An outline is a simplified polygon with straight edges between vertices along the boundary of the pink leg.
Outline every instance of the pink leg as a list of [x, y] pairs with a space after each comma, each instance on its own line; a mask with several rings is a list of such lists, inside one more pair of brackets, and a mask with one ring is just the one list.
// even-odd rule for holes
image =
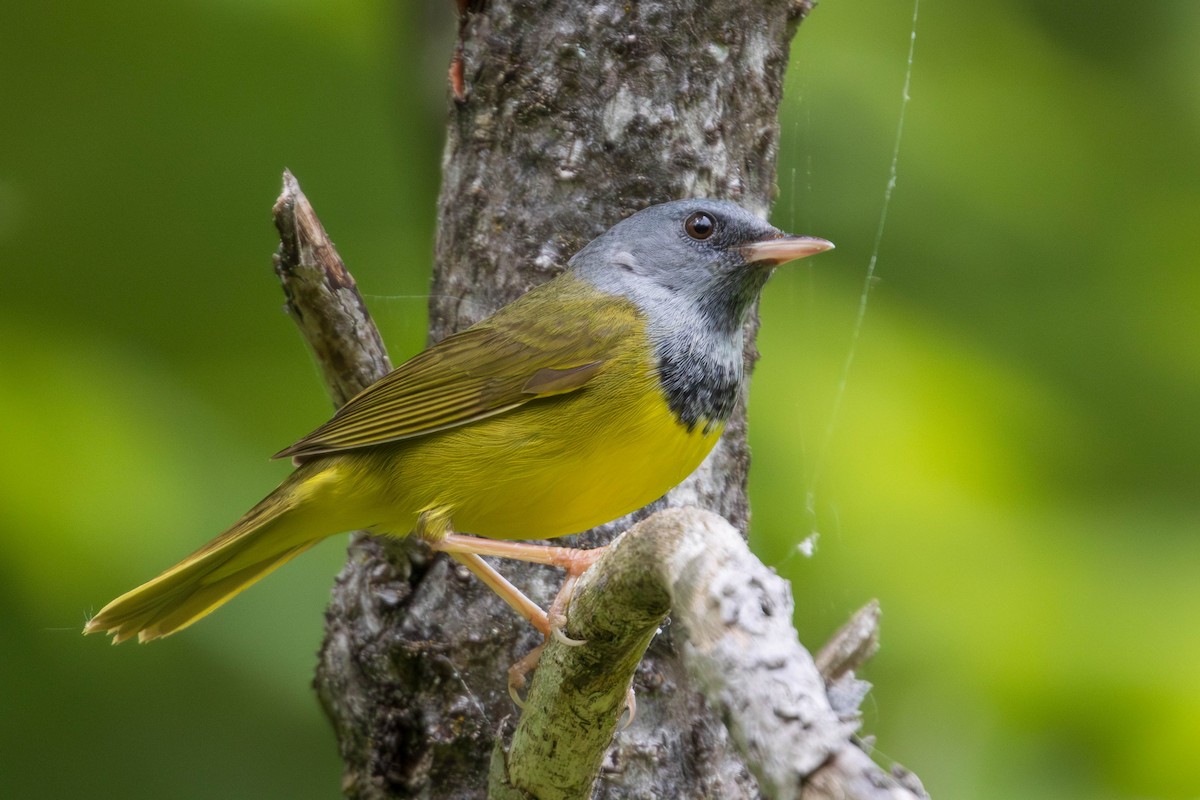
[[544, 641], [508, 669], [508, 690], [511, 698], [516, 705], [523, 709], [526, 705], [518, 692], [526, 686], [526, 677], [537, 665], [546, 645]]
[[[448, 551], [453, 558], [461, 563], [510, 606], [522, 617], [531, 623], [538, 631], [547, 637], [551, 632], [551, 627], [546, 613], [541, 608], [482, 559], [479, 555], [471, 553]], [[441, 549], [435, 544], [434, 549]]]
[[473, 553], [553, 566], [565, 569], [570, 575], [581, 575], [605, 552], [605, 546], [588, 550], [490, 539], [451, 533], [430, 544], [436, 549], [451, 553]]
[[[586, 641], [571, 639], [561, 630], [566, 621], [566, 609], [578, 578], [606, 551], [606, 546], [587, 550], [489, 539], [446, 532], [442, 537], [425, 537], [431, 548], [448, 554], [466, 567], [547, 638], [552, 635], [567, 646], [582, 646]], [[566, 570], [568, 576], [552, 605], [549, 616], [538, 606], [482, 559], [481, 554], [558, 567]], [[517, 691], [525, 685], [527, 675], [536, 665], [544, 648], [544, 643], [524, 657], [509, 669], [509, 692], [517, 706], [524, 706]]]

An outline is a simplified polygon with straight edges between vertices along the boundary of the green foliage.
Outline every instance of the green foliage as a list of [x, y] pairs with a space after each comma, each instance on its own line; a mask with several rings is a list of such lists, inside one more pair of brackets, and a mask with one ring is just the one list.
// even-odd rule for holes
[[[800, 30], [785, 104], [776, 221], [787, 229], [829, 237], [839, 250], [782, 272], [768, 289], [751, 409], [755, 546], [794, 582], [804, 640], [815, 644], [871, 596], [884, 602], [884, 645], [867, 674], [877, 684], [866, 722], [884, 754], [916, 769], [936, 796], [970, 798], [1194, 797], [1200, 788], [1196, 718], [1200, 718], [1200, 503], [1200, 333], [1195, 253], [1200, 251], [1200, 107], [1196, 103], [1200, 9], [1188, 0], [1129, 8], [1116, 4], [926, 3], [922, 9], [905, 139], [870, 307], [844, 391], [839, 388], [891, 156], [910, 29], [907, 3], [825, 1]], [[0, 597], [6, 658], [1, 659], [0, 770], [6, 792], [18, 797], [332, 797], [338, 790], [337, 748], [308, 686], [328, 591], [344, 542], [327, 542], [187, 633], [146, 647], [111, 648], [78, 635], [86, 613], [177, 560], [238, 516], [287, 471], [264, 458], [323, 420], [329, 408], [317, 375], [285, 316], [269, 259], [275, 243], [268, 212], [283, 167], [295, 170], [362, 285], [397, 357], [422, 345], [452, 6], [376, 3], [14, 4], [0, 31], [0, 259], [7, 277], [0, 301]], [[816, 557], [804, 558], [796, 545], [817, 531]]]
[[[1200, 332], [1194, 264], [1200, 232], [1200, 158], [1192, 38], [1200, 21], [1193, 3], [1158, 4], [1132, 18], [1102, 3], [1065, 15], [1038, 4], [923, 4], [899, 176], [866, 321], [836, 419], [833, 410], [887, 173], [901, 96], [911, 5], [823, 3], [801, 33], [786, 107], [777, 222], [835, 240], [838, 251], [779, 278], [764, 296], [761, 362], [752, 399], [754, 538], [761, 552], [795, 583], [801, 632], [816, 643], [857, 605], [878, 596], [884, 608], [883, 649], [867, 672], [877, 685], [868, 725], [884, 754], [918, 770], [936, 796], [1001, 798], [1194, 797], [1200, 785], [1195, 752], [1200, 685], [1199, 503], [1200, 451]], [[806, 560], [793, 545], [818, 531], [816, 558]]]

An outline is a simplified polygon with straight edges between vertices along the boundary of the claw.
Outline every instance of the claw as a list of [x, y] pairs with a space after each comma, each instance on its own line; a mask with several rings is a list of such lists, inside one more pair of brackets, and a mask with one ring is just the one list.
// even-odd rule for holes
[[567, 646], [575, 647], [587, 644], [585, 639], [575, 639], [567, 636], [563, 630], [567, 621], [567, 611], [575, 586], [578, 581], [578, 574], [569, 574], [552, 602], [547, 613], [551, 635], [558, 641]]
[[509, 668], [508, 673], [508, 691], [514, 703], [521, 709], [525, 709], [525, 703], [518, 691], [526, 686], [526, 677], [536, 666], [545, 647], [544, 643], [532, 650]]
[[[512, 701], [520, 710], [524, 711], [525, 707], [525, 703], [519, 694], [519, 690], [521, 687], [514, 685], [511, 675], [508, 685], [508, 692]], [[522, 684], [524, 683], [523, 677], [521, 680]]]
[[629, 728], [632, 724], [636, 716], [637, 705], [635, 692], [631, 684], [627, 691], [625, 702], [625, 707], [622, 712], [623, 717], [624, 711], [628, 710], [628, 718], [619, 726], [619, 730], [623, 731]]
[[587, 644], [587, 640], [581, 639], [575, 639], [568, 636], [563, 630], [565, 623], [565, 618], [558, 620], [552, 619], [550, 631], [555, 640], [564, 645], [570, 647], [579, 647]]

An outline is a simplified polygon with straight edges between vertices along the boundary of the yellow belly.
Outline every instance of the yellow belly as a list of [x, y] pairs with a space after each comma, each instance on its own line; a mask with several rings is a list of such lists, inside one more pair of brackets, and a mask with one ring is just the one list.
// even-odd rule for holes
[[[370, 488], [373, 518], [356, 525], [398, 535], [410, 533], [420, 512], [435, 509], [448, 515], [455, 531], [494, 538], [539, 540], [579, 532], [612, 520], [654, 501], [689, 475], [700, 464], [719, 438], [721, 427], [688, 429], [675, 419], [651, 375], [625, 374], [621, 383], [603, 381], [572, 394], [538, 400], [504, 414], [458, 428], [358, 454], [373, 461], [367, 472], [361, 462], [351, 465], [351, 472], [388, 477]], [[356, 460], [356, 453], [334, 457]]]
[[570, 435], [570, 429], [526, 440], [515, 454], [483, 465], [486, 474], [469, 494], [458, 493], [449, 504], [455, 529], [496, 538], [545, 538], [579, 532], [618, 518], [656, 500], [689, 475], [698, 466], [714, 445], [720, 432], [689, 431], [674, 420], [664, 402], [644, 403], [640, 409], [630, 409], [584, 435]]

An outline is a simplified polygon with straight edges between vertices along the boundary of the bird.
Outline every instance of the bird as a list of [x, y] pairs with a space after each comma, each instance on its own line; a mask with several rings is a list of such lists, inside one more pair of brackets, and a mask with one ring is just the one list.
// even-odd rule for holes
[[742, 330], [750, 310], [776, 266], [834, 248], [827, 239], [787, 234], [732, 201], [691, 198], [652, 205], [621, 220], [580, 249], [561, 273], [484, 319], [417, 354], [348, 401], [330, 420], [274, 457], [292, 459], [295, 469], [279, 486], [225, 531], [154, 579], [116, 598], [88, 621], [83, 633], [108, 632], [114, 644], [136, 637], [141, 643], [174, 633], [203, 618], [252, 584], [328, 536], [354, 530], [400, 537], [412, 534], [459, 560], [546, 635], [557, 630], [552, 620], [480, 557], [493, 554], [565, 566], [575, 576], [594, 560], [594, 552], [519, 542], [574, 534], [611, 521], [657, 500], [696, 469], [715, 445], [733, 411], [745, 379]]

